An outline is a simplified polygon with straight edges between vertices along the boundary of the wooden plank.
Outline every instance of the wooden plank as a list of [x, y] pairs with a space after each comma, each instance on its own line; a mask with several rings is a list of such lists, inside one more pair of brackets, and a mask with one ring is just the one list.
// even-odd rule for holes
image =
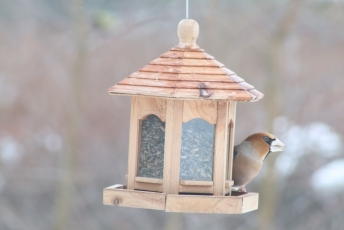
[[114, 85], [109, 92], [110, 94], [119, 95], [131, 95], [136, 96], [141, 95], [150, 96], [155, 97], [153, 96], [160, 97], [173, 97], [174, 89], [172, 88], [165, 88], [161, 87], [161, 88], [142, 86], [138, 86], [120, 85]]
[[241, 213], [245, 213], [256, 210], [258, 209], [259, 201], [259, 195], [257, 194], [251, 194], [250, 193], [240, 196], [243, 197], [243, 206], [241, 212]]
[[264, 97], [264, 94], [263, 94], [257, 90], [256, 89], [252, 89], [248, 91], [255, 96], [256, 96], [255, 102], [256, 101]]
[[184, 57], [184, 53], [186, 52], [180, 51], [169, 51], [165, 53], [160, 56], [162, 58], [167, 58], [182, 59]]
[[212, 74], [214, 75], [206, 74], [184, 73], [180, 73], [178, 76], [178, 80], [183, 81], [192, 81], [211, 82], [218, 82], [222, 83], [233, 82], [234, 84], [234, 81], [225, 74]]
[[213, 181], [200, 181], [184, 180], [180, 180], [179, 184], [182, 185], [200, 186], [213, 186]]
[[[179, 73], [181, 68], [180, 66], [176, 66], [158, 65], [147, 65], [145, 66], [138, 71], [143, 72], [150, 72], [167, 73]], [[196, 68], [195, 66], [194, 68]]]
[[225, 184], [225, 188], [229, 188], [234, 185], [234, 181], [232, 180], [226, 180]]
[[[150, 64], [145, 66], [138, 71], [143, 72], [149, 72], [168, 73], [176, 73], [195, 74], [211, 74], [209, 75], [216, 74], [222, 74], [226, 73], [222, 70], [224, 68], [214, 67], [210, 67], [182, 66], [162, 65], [152, 65]], [[231, 76], [229, 77], [233, 79]], [[234, 76], [236, 75], [231, 75]]]
[[204, 59], [213, 60], [214, 58], [214, 57], [206, 53], [202, 52], [192, 52], [174, 51], [170, 51], [165, 53], [160, 56], [162, 58], [166, 58], [183, 59]]
[[[208, 98], [202, 98], [200, 95], [200, 90], [198, 89], [187, 89], [189, 90], [181, 89], [175, 89], [174, 93], [174, 97], [178, 98], [191, 99], [213, 99], [212, 96], [212, 95]], [[209, 91], [211, 92], [210, 89]]]
[[224, 64], [221, 63], [217, 61], [206, 59], [184, 59], [166, 58], [158, 58], [148, 63], [151, 65], [155, 65], [172, 66], [185, 66], [204, 67], [224, 67]]
[[176, 212], [199, 213], [207, 213], [230, 214], [239, 214], [258, 209], [258, 194], [254, 193], [249, 193], [241, 196], [215, 196], [193, 195], [172, 195], [168, 194], [166, 200], [166, 212]]
[[139, 154], [140, 142], [139, 144], [140, 139], [138, 135], [139, 135], [140, 130], [139, 113], [139, 109], [138, 98], [136, 97], [132, 97], [131, 108], [130, 128], [129, 141], [128, 163], [128, 176], [127, 185], [129, 190], [134, 190], [135, 177], [136, 177], [138, 169]]
[[[129, 78], [147, 79], [160, 80], [177, 80], [178, 78], [178, 73], [165, 73], [147, 72], [139, 71], [130, 75]], [[234, 82], [233, 80], [230, 81]]]
[[215, 64], [221, 68], [221, 67], [225, 67], [224, 64], [216, 60], [212, 60]]
[[166, 212], [203, 213], [219, 213], [236, 214], [240, 213], [242, 205], [242, 199], [238, 199], [235, 197], [229, 197], [233, 199], [228, 199], [227, 200], [225, 196], [219, 197], [212, 196], [182, 195], [177, 196], [173, 195], [167, 195], [166, 202]]
[[200, 89], [185, 89], [163, 88], [159, 88], [142, 86], [115, 85], [117, 86], [112, 87], [109, 93], [113, 95], [123, 95], [138, 96], [140, 95], [152, 97], [178, 98], [189, 99], [214, 100], [222, 100], [229, 101], [227, 100], [244, 101], [256, 101], [257, 97], [251, 94], [247, 91], [241, 90], [217, 90], [211, 89], [207, 90], [209, 97], [200, 97]]
[[191, 52], [203, 52], [206, 50], [197, 48], [193, 49], [187, 48], [182, 48], [174, 47], [169, 50], [171, 51], [176, 51]]
[[252, 101], [255, 97], [247, 91], [239, 90], [212, 90], [213, 94], [212, 92], [211, 98], [216, 99], [230, 100], [239, 101]]
[[[233, 160], [234, 140], [235, 132], [236, 112], [236, 102], [234, 101], [229, 101], [228, 111], [229, 117], [228, 115], [229, 123], [229, 128], [228, 126], [229, 132], [229, 141], [227, 163], [228, 164], [227, 179], [228, 180], [232, 181], [232, 176]], [[233, 184], [230, 186], [231, 187]]]
[[214, 57], [206, 53], [196, 52], [184, 52], [184, 57], [182, 58], [187, 59], [205, 59], [214, 60]]
[[[123, 85], [136, 86], [140, 86], [157, 87], [174, 88], [176, 83], [174, 82], [176, 81], [164, 80], [145, 79], [133, 78], [125, 78], [125, 79], [119, 82], [118, 85]], [[243, 88], [239, 86], [242, 90]]]
[[179, 73], [186, 73], [193, 74], [191, 73], [198, 74], [223, 74], [224, 72], [221, 68], [215, 67], [201, 67], [185, 66], [181, 66], [179, 69]]
[[129, 207], [140, 208], [160, 210], [165, 210], [165, 206], [166, 194], [150, 192], [136, 191], [124, 189], [116, 189], [118, 188], [113, 189], [105, 188], [103, 191], [103, 201], [104, 205], [109, 205]]
[[217, 120], [217, 102], [215, 101], [184, 101], [184, 103], [183, 122], [187, 122], [192, 119], [197, 118], [201, 118], [211, 124], [216, 124]]
[[148, 115], [153, 114], [157, 116], [163, 121], [165, 122], [166, 120], [166, 99], [157, 98], [153, 97], [140, 97], [136, 100], [138, 100], [139, 110], [139, 119], [145, 119]]
[[229, 123], [228, 118], [228, 102], [218, 102], [217, 110], [217, 122], [215, 130], [215, 135], [214, 158], [213, 172], [214, 190], [214, 196], [224, 196], [225, 194], [226, 167], [226, 158], [228, 149], [227, 144], [227, 139], [226, 141], [228, 129], [227, 127]]
[[183, 81], [175, 81], [175, 88], [194, 89], [198, 89], [202, 87], [205, 88], [209, 89], [213, 89], [232, 90], [244, 90], [244, 88], [240, 85], [236, 83], [212, 82], [205, 82], [195, 81], [185, 80]]
[[148, 63], [151, 65], [160, 65], [175, 66], [179, 66], [183, 65], [183, 60], [181, 59], [165, 58], [158, 58]]
[[235, 75], [228, 75], [229, 79], [230, 78], [237, 83], [245, 82], [246, 81], [242, 78], [234, 74]]
[[230, 194], [231, 192], [229, 187], [227, 188], [226, 186], [225, 190], [225, 194], [228, 195], [232, 195]]
[[254, 89], [254, 86], [251, 85], [246, 82], [239, 82], [238, 84], [244, 88], [246, 90], [250, 90]]
[[139, 177], [135, 177], [135, 182], [141, 182], [148, 183], [159, 184], [163, 184], [163, 180], [161, 179], [153, 178]]
[[213, 60], [203, 59], [183, 59], [182, 62], [182, 66], [193, 66], [198, 67], [224, 67], [224, 64], [221, 63]]
[[179, 185], [180, 163], [181, 139], [182, 131], [183, 109], [183, 101], [179, 100], [167, 100], [166, 123], [166, 127], [164, 157], [164, 169], [163, 180], [164, 178], [163, 187], [163, 192], [170, 194], [178, 194]]
[[175, 89], [174, 93], [174, 97], [178, 98], [191, 99], [215, 100], [224, 100], [229, 101], [227, 100], [246, 101], [250, 101], [254, 98], [251, 94], [246, 91], [240, 90], [207, 90], [210, 96], [206, 98], [200, 96], [200, 90], [198, 89], [187, 89], [189, 90], [181, 89]]
[[[222, 68], [222, 69], [228, 76], [232, 77], [232, 75], [236, 75], [235, 72], [225, 67]], [[245, 81], [243, 79], [240, 80]]]
[[198, 194], [213, 194], [213, 186], [206, 186], [188, 185], [179, 185], [179, 193], [183, 193]]
[[208, 74], [188, 74], [168, 73], [162, 73], [146, 72], [141, 71], [133, 73], [128, 77], [130, 78], [146, 79], [159, 80], [171, 80], [188, 81], [209, 82], [230, 83], [235, 83], [235, 81], [230, 78], [225, 74], [216, 74], [212, 75]]
[[142, 182], [135, 182], [135, 190], [141, 190], [155, 192], [162, 192], [163, 190], [163, 185], [161, 184], [144, 183]]

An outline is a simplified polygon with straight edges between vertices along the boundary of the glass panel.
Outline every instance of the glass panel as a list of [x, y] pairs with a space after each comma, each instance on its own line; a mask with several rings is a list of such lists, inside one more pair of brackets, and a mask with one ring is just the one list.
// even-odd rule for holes
[[141, 141], [139, 161], [139, 168], [138, 177], [160, 178], [159, 179], [163, 178], [164, 153], [165, 129], [165, 122], [162, 122], [158, 116], [154, 115], [149, 115], [146, 119], [142, 120], [141, 125]]
[[182, 130], [181, 165], [180, 180], [191, 180], [208, 181], [212, 181], [213, 169], [214, 141], [214, 135], [215, 125], [210, 124], [202, 119], [198, 118], [182, 124]]

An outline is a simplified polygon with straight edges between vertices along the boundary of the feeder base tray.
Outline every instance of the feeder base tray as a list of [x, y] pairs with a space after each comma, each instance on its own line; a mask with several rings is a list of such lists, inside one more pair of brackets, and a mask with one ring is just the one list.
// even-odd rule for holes
[[204, 195], [196, 194], [198, 195], [184, 194], [169, 194], [156, 192], [133, 190], [126, 189], [126, 186], [117, 184], [113, 186], [108, 187], [103, 190], [103, 201], [104, 205], [108, 205], [129, 207], [162, 210], [167, 212], [202, 213], [233, 214], [241, 214], [256, 210], [258, 209], [258, 201], [259, 193], [238, 193], [231, 196], [220, 196]]

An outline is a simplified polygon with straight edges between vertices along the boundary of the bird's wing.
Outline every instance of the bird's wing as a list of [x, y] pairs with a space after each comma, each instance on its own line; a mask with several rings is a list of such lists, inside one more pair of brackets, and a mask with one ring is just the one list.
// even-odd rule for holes
[[235, 145], [233, 152], [233, 158], [236, 158], [239, 154], [239, 150], [238, 152]]

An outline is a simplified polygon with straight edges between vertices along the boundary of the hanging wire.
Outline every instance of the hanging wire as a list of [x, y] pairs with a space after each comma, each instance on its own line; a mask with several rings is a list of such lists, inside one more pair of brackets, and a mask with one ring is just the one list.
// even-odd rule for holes
[[189, 19], [189, 0], [186, 0], [186, 19]]

